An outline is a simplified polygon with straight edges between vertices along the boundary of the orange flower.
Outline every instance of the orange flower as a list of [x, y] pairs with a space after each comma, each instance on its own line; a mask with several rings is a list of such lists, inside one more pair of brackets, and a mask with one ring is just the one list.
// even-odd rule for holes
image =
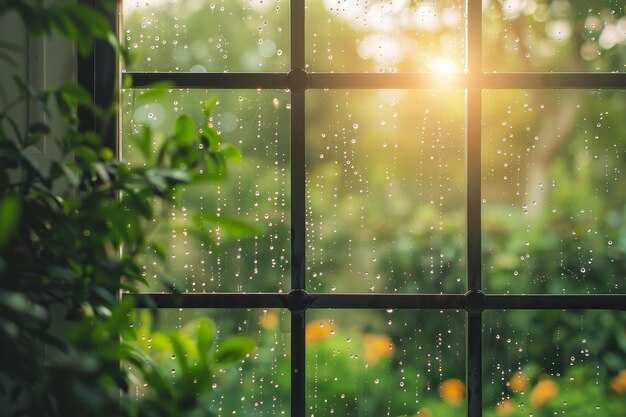
[[510, 382], [510, 386], [511, 390], [516, 391], [523, 391], [527, 389], [528, 385], [528, 380], [527, 376], [523, 373], [521, 372], [517, 372], [511, 376]]
[[363, 339], [364, 347], [364, 359], [366, 363], [372, 365], [378, 362], [382, 357], [391, 357], [392, 355], [393, 344], [391, 339], [386, 335], [366, 334]]
[[307, 324], [305, 331], [305, 341], [306, 345], [312, 346], [334, 334], [336, 328], [334, 322], [328, 319], [326, 320], [314, 321]]
[[462, 403], [465, 395], [465, 386], [463, 382], [457, 379], [448, 379], [441, 384], [439, 388], [440, 394], [444, 401], [454, 405], [458, 405]]
[[417, 412], [414, 417], [432, 417], [432, 413], [429, 408], [424, 407]]
[[498, 403], [496, 409], [496, 413], [501, 416], [506, 416], [515, 412], [516, 408], [516, 404], [514, 401], [510, 400], [505, 400]]
[[620, 394], [626, 392], [626, 370], [622, 370], [619, 374], [612, 379], [610, 384], [611, 390], [618, 394]]
[[557, 383], [550, 379], [544, 379], [539, 381], [531, 393], [530, 398], [530, 402], [533, 406], [538, 407], [545, 405], [547, 402], [558, 394], [559, 388]]
[[273, 311], [265, 311], [261, 316], [259, 322], [261, 326], [262, 327], [266, 329], [274, 329], [278, 326], [279, 322], [279, 319], [277, 314]]

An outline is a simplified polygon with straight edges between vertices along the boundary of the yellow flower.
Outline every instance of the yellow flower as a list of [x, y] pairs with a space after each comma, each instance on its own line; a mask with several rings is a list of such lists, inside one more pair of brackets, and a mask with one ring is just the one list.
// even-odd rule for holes
[[444, 401], [454, 405], [458, 405], [462, 403], [465, 395], [465, 386], [463, 382], [457, 379], [448, 379], [441, 384], [439, 388], [440, 394]]
[[533, 406], [538, 407], [545, 405], [547, 402], [558, 394], [559, 388], [557, 383], [550, 379], [544, 379], [539, 381], [535, 387], [532, 391], [530, 395], [530, 402]]
[[363, 338], [364, 350], [364, 359], [366, 363], [372, 365], [378, 362], [382, 357], [391, 357], [392, 355], [393, 344], [391, 338], [385, 335], [367, 334]]
[[619, 374], [612, 379], [610, 384], [611, 390], [618, 394], [620, 394], [626, 392], [626, 370], [622, 370]]
[[259, 322], [261, 326], [262, 327], [266, 329], [274, 329], [278, 326], [279, 322], [279, 319], [277, 314], [273, 311], [265, 311], [261, 316]]
[[327, 319], [325, 320], [314, 321], [307, 324], [305, 330], [305, 341], [306, 345], [312, 346], [334, 334], [336, 328], [334, 322]]
[[496, 413], [501, 416], [506, 416], [515, 412], [516, 408], [516, 404], [514, 401], [510, 400], [505, 400], [498, 403], [496, 409]]
[[528, 380], [527, 376], [523, 373], [522, 372], [518, 372], [511, 376], [510, 382], [510, 386], [511, 390], [516, 391], [523, 391], [527, 389], [528, 385]]

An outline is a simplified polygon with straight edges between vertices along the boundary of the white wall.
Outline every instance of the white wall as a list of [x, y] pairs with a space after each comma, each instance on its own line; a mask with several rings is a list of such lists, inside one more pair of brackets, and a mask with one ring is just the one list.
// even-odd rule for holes
[[[4, 92], [0, 92], [0, 106], [4, 107], [6, 103], [14, 100], [18, 92], [12, 79], [13, 74], [17, 74], [39, 90], [59, 86], [66, 82], [75, 80], [76, 74], [76, 56], [72, 44], [55, 36], [42, 39], [29, 39], [21, 21], [15, 12], [0, 17], [0, 39], [5, 42], [10, 42], [20, 50], [11, 54], [17, 62], [15, 66], [0, 60], [0, 79]], [[50, 124], [53, 131], [52, 137], [60, 135], [62, 131], [60, 125], [50, 121], [55, 120], [54, 113], [51, 120], [45, 120], [44, 114], [34, 102], [18, 105], [11, 114], [21, 128], [25, 129], [28, 124], [37, 121], [44, 121]], [[46, 138], [40, 148], [31, 150], [33, 158], [45, 168], [53, 156], [58, 155], [54, 140]]]
[[[72, 44], [58, 37], [47, 37], [43, 39], [29, 39], [21, 21], [15, 13], [0, 16], [0, 41], [13, 43], [19, 50], [11, 54], [17, 62], [13, 65], [0, 60], [0, 108], [2, 108], [19, 96], [19, 91], [16, 87], [12, 77], [15, 74], [26, 80], [38, 90], [55, 87], [76, 79], [76, 56]], [[58, 122], [53, 108], [51, 117], [47, 120], [39, 106], [32, 102], [23, 102], [13, 110], [10, 114], [21, 129], [25, 130], [30, 123], [38, 121], [43, 121], [49, 124], [53, 133], [43, 141], [42, 145], [30, 152], [32, 159], [40, 165], [46, 171], [52, 159], [58, 159], [59, 151], [53, 138], [62, 134], [63, 128]], [[56, 312], [52, 332], [59, 334], [63, 332], [64, 322], [64, 312]], [[52, 356], [55, 352], [47, 352], [45, 346], [41, 346], [40, 354], [46, 360]]]

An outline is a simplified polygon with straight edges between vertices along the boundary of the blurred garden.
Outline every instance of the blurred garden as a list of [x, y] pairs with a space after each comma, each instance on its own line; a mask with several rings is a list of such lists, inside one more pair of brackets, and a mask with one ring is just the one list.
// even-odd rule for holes
[[[464, 90], [307, 90], [306, 99], [307, 292], [462, 293], [466, 291], [465, 196], [466, 95]], [[482, 92], [482, 255], [484, 292], [499, 294], [617, 294], [626, 292], [626, 91], [620, 90], [492, 90]], [[216, 97], [216, 107], [207, 124], [242, 152], [242, 161], [231, 164], [224, 182], [187, 188], [162, 215], [170, 219], [166, 230], [155, 224], [152, 239], [160, 243], [168, 259], [146, 256], [142, 272], [151, 291], [220, 292], [287, 292], [290, 288], [290, 93], [283, 90], [201, 90], [166, 87], [158, 97], [145, 89], [125, 88], [121, 94], [122, 157], [131, 162], [141, 162], [141, 152], [131, 138], [145, 126], [170, 132], [179, 113], [202, 121], [202, 107]], [[461, 416], [465, 414], [465, 315], [463, 311], [308, 310], [307, 315], [307, 412], [311, 417], [346, 416]], [[489, 311], [484, 313], [483, 397], [485, 416], [549, 417], [554, 415], [616, 417], [626, 414], [626, 313], [603, 311]], [[288, 2], [281, 0], [124, 0], [121, 36], [136, 59], [123, 71], [286, 72], [290, 67]], [[465, 3], [454, 1], [357, 1], [311, 0], [307, 2], [307, 71], [364, 72], [433, 72], [450, 76], [465, 69]], [[489, 72], [626, 72], [626, 4], [622, 1], [484, 0], [483, 5], [483, 67]], [[192, 340], [204, 316], [216, 321], [216, 335], [248, 335], [258, 348], [237, 366], [217, 368], [210, 377], [214, 389], [203, 401], [216, 415], [289, 416], [290, 329], [289, 311], [253, 310], [170, 310], [159, 313], [159, 328]], [[145, 311], [138, 314], [139, 340], [157, 362], [171, 364], [174, 381], [179, 366], [171, 339], [149, 336], [155, 320]], [[243, 219], [259, 233], [243, 239], [237, 227], [210, 226], [200, 245], [194, 238], [195, 226], [215, 223], [227, 225]], [[149, 395], [137, 380], [135, 396]]]

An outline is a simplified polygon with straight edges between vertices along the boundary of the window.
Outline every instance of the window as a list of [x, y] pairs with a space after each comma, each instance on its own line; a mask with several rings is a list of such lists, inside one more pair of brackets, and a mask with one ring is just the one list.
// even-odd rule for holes
[[[184, 232], [161, 231], [171, 251], [171, 278], [182, 297], [162, 292], [157, 283], [164, 273], [146, 264], [146, 273], [155, 283], [153, 298], [174, 327], [206, 311], [265, 342], [268, 351], [255, 356], [236, 378], [226, 375], [222, 393], [210, 405], [220, 414], [315, 416], [418, 415], [544, 415], [588, 402], [581, 393], [604, 393], [608, 405], [590, 404], [596, 415], [617, 416], [624, 412], [626, 329], [624, 278], [626, 250], [624, 175], [626, 127], [623, 123], [626, 49], [624, 6], [620, 2], [596, 1], [582, 5], [567, 1], [341, 1], [265, 0], [153, 2], [124, 1], [120, 34], [139, 58], [122, 75], [132, 77], [133, 87], [122, 92], [122, 155], [133, 159], [132, 144], [124, 142], [124, 132], [142, 124], [166, 126], [177, 112], [195, 112], [210, 96], [217, 96], [221, 108], [210, 122], [244, 151], [244, 163], [233, 167], [229, 181], [211, 190], [188, 190], [172, 215], [184, 225], [187, 207], [239, 216], [263, 227], [263, 235], [251, 240], [224, 239], [214, 230], [220, 253], [209, 247], [193, 248]], [[145, 87], [161, 80], [174, 84], [164, 99], [144, 98]], [[544, 409], [559, 392], [568, 399]]]

